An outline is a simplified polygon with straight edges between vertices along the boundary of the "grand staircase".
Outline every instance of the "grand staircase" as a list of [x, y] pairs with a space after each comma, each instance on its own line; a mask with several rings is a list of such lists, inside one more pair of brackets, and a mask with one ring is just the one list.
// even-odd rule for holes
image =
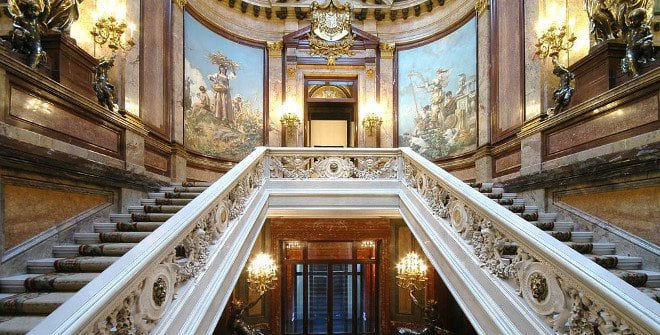
[[[158, 193], [149, 193], [148, 199], [143, 199], [140, 206], [129, 207], [129, 213], [111, 215], [109, 223], [95, 223], [95, 233], [75, 233], [75, 244], [54, 246], [52, 258], [39, 259], [28, 262], [26, 273], [0, 279], [0, 334], [25, 334], [84, 286], [208, 187], [210, 183], [186, 183], [162, 188]], [[643, 269], [642, 258], [617, 254], [614, 243], [593, 241], [593, 232], [573, 231], [573, 223], [559, 220], [557, 213], [541, 213], [537, 206], [528, 205], [514, 193], [506, 193], [503, 188], [492, 183], [472, 183], [472, 187], [584, 255], [657, 301], [660, 301], [660, 273]], [[510, 244], [501, 253], [512, 259], [516, 253], [516, 244]]]
[[[569, 221], [559, 221], [557, 213], [540, 213], [538, 206], [527, 205], [524, 199], [518, 197], [516, 193], [506, 193], [503, 187], [492, 183], [470, 183], [472, 187], [496, 202], [525, 219], [558, 240], [563, 242], [629, 284], [635, 287], [656, 301], [660, 302], [660, 272], [644, 269], [641, 257], [616, 254], [616, 246], [613, 242], [593, 242], [593, 231], [574, 231], [574, 224]], [[511, 257], [517, 253], [515, 247], [504, 250], [505, 254]]]
[[163, 187], [156, 193], [149, 193], [147, 199], [141, 199], [141, 206], [131, 206], [128, 214], [111, 214], [108, 223], [94, 223], [95, 233], [78, 233], [74, 235], [75, 243], [55, 246], [52, 252], [54, 257], [28, 261], [26, 273], [0, 279], [0, 334], [25, 334], [90, 281], [187, 204], [208, 187], [210, 183], [193, 182]]

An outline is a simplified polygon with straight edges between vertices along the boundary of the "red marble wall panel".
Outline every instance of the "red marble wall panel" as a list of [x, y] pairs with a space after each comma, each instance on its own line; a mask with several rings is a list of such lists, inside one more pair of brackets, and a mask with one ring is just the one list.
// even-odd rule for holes
[[523, 73], [521, 62], [523, 55], [523, 45], [520, 41], [521, 37], [521, 23], [523, 19], [519, 1], [499, 1], [495, 3], [496, 26], [495, 39], [497, 44], [497, 48], [495, 64], [496, 80], [494, 87], [496, 91], [497, 102], [494, 106], [494, 112], [493, 137], [495, 142], [510, 135], [522, 125], [523, 101], [522, 89], [523, 81]]
[[518, 171], [521, 165], [521, 153], [518, 149], [516, 151], [508, 153], [494, 159], [494, 175], [499, 176]]
[[159, 152], [155, 149], [150, 147], [145, 147], [145, 155], [144, 162], [145, 166], [149, 171], [160, 174], [167, 175], [169, 172], [169, 157], [165, 153]]
[[165, 69], [161, 64], [166, 64], [167, 44], [165, 38], [165, 21], [169, 14], [170, 1], [142, 1], [142, 12], [150, 15], [143, 15], [141, 39], [141, 72], [140, 117], [145, 124], [155, 129], [162, 135], [169, 138], [169, 127], [167, 107], [167, 96], [166, 92]]
[[97, 148], [106, 149], [99, 151], [115, 156], [119, 156], [121, 143], [121, 134], [119, 129], [112, 129], [102, 124], [96, 123], [75, 114], [57, 105], [27, 93], [12, 86], [10, 101], [10, 116], [34, 126], [30, 129], [46, 135], [54, 135], [53, 137], [66, 142], [76, 142], [92, 149]]
[[545, 135], [545, 148], [546, 158], [553, 158], [569, 154], [615, 141], [624, 137], [629, 137], [645, 131], [644, 126], [649, 125], [654, 129], [653, 124], [658, 121], [659, 106], [658, 95], [654, 94], [642, 100], [596, 115], [588, 120], [556, 131], [550, 132]]
[[464, 181], [472, 181], [476, 179], [476, 171], [475, 167], [468, 167], [470, 168], [466, 168], [448, 171], [449, 172], [457, 178], [458, 178]]

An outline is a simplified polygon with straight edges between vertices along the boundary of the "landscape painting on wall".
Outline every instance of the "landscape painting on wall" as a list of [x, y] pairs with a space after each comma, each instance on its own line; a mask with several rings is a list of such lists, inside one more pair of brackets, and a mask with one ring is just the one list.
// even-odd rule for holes
[[477, 88], [476, 19], [472, 19], [458, 29], [435, 41], [422, 46], [398, 51], [398, 141], [400, 147], [410, 147], [431, 161], [460, 155], [476, 149], [477, 129], [477, 105], [476, 96]]
[[184, 93], [184, 141], [186, 147], [205, 155], [230, 161], [240, 161], [258, 146], [263, 145], [264, 75], [264, 49], [241, 44], [230, 40], [212, 31], [204, 26], [187, 12], [184, 17], [185, 78]]

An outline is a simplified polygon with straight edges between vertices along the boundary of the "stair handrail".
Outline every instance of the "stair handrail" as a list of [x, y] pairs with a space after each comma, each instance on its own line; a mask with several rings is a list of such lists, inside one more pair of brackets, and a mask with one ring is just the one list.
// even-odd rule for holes
[[[254, 193], [262, 187], [265, 176], [263, 164], [264, 156], [267, 151], [266, 147], [259, 147], [149, 235], [52, 313], [32, 330], [29, 334], [98, 334], [103, 333], [146, 334], [155, 326], [171, 304], [175, 293], [174, 288], [179, 287], [205, 270], [209, 246], [215, 243], [222, 243], [223, 233], [243, 212]], [[177, 257], [177, 253], [185, 253], [185, 257]]]
[[[424, 200], [440, 222], [448, 220], [454, 229], [472, 247], [475, 254], [491, 274], [508, 282], [520, 293], [527, 304], [539, 315], [547, 320], [549, 325], [559, 334], [567, 333], [592, 334], [595, 326], [601, 333], [616, 334], [660, 334], [660, 305], [630, 285], [569, 247], [479, 192], [451, 174], [408, 148], [401, 148], [404, 166], [402, 182]], [[517, 255], [509, 261], [502, 257], [503, 248], [510, 248], [517, 245]]]

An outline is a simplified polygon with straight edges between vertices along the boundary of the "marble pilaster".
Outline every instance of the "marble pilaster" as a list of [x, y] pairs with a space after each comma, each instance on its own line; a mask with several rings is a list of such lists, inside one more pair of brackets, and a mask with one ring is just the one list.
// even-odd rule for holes
[[527, 175], [539, 172], [542, 170], [542, 133], [536, 133], [521, 140], [521, 162], [520, 175]]
[[173, 139], [175, 143], [183, 144], [184, 138], [184, 104], [183, 100], [184, 94], [184, 56], [184, 45], [183, 10], [177, 6], [172, 6], [171, 13], [171, 32], [172, 36], [170, 40], [171, 46], [171, 58], [172, 66], [170, 67], [172, 82], [172, 101], [173, 105], [171, 108], [173, 115]]
[[268, 117], [266, 125], [268, 132], [267, 145], [272, 146], [282, 146], [281, 140], [282, 127], [279, 121], [281, 116], [281, 110], [283, 102], [282, 85], [282, 79], [285, 74], [283, 69], [282, 52], [282, 41], [267, 42], [268, 48], [268, 95], [268, 104], [269, 108], [268, 113]]
[[395, 43], [380, 42], [380, 57], [378, 61], [380, 62], [379, 78], [380, 97], [379, 102], [383, 110], [383, 122], [380, 134], [381, 138], [380, 147], [393, 147], [395, 142], [394, 137], [395, 131], [395, 113], [393, 104], [394, 80], [394, 64], [393, 55], [395, 51]]

